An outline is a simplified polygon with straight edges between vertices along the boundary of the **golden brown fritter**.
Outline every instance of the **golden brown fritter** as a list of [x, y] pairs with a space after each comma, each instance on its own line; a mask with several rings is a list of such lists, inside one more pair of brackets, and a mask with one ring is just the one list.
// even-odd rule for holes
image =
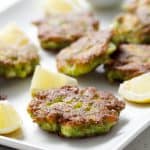
[[84, 37], [83, 37], [76, 42], [74, 43], [70, 46], [62, 50], [57, 56], [57, 67], [60, 72], [73, 76], [77, 76], [85, 74], [91, 71], [96, 68], [96, 67], [102, 63], [106, 63], [104, 62], [109, 60], [109, 55], [115, 51], [116, 50], [116, 46], [111, 42], [112, 34], [112, 33], [113, 32], [104, 30], [105, 31], [93, 32], [91, 33]]
[[37, 26], [38, 30], [38, 36], [41, 43], [41, 45], [44, 49], [53, 50], [59, 50], [69, 45], [87, 33], [87, 32], [92, 31], [98, 30], [99, 26], [99, 22], [97, 18], [91, 13], [87, 12], [82, 12], [84, 13], [78, 13], [60, 14], [56, 14], [50, 15], [46, 17], [42, 20], [40, 20], [34, 23]]
[[106, 67], [108, 77], [111, 81], [114, 80], [127, 80], [134, 77], [145, 73], [150, 71], [150, 45], [144, 45], [126, 44], [122, 44], [118, 50], [112, 55], [112, 61], [107, 64]]
[[30, 44], [28, 44], [26, 45], [21, 47], [17, 46], [2, 46], [1, 44], [0, 49], [0, 76], [8, 78], [23, 78], [30, 74], [34, 71], [35, 66], [39, 63], [39, 56], [37, 50], [37, 49], [34, 45]]
[[64, 86], [64, 87], [57, 89], [46, 90], [38, 92], [30, 103], [28, 107], [28, 111], [35, 122], [39, 124], [42, 128], [51, 132], [55, 132], [64, 136], [69, 137], [83, 137], [95, 135], [107, 132], [111, 129], [110, 128], [116, 124], [119, 118], [120, 111], [125, 108], [125, 104], [123, 101], [119, 101], [113, 94], [107, 92], [99, 91], [95, 87], [83, 88], [81, 89], [77, 87], [73, 86]]
[[113, 27], [113, 41], [116, 43], [134, 43], [138, 44], [142, 43], [145, 44], [145, 43], [149, 44], [150, 42], [150, 7], [144, 6], [139, 8], [138, 8], [136, 13], [135, 14], [129, 13], [124, 13], [118, 16], [115, 21]]

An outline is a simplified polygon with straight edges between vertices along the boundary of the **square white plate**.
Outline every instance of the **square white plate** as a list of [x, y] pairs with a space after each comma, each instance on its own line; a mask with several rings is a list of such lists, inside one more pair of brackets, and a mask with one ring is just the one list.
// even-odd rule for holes
[[[16, 108], [20, 115], [23, 121], [23, 125], [22, 130], [10, 135], [9, 137], [0, 136], [0, 144], [24, 150], [52, 149], [59, 150], [99, 150], [118, 150], [122, 149], [141, 132], [150, 125], [150, 116], [149, 118], [150, 110], [150, 106], [140, 106], [131, 104], [127, 104], [126, 108], [121, 114], [119, 123], [113, 128], [111, 132], [106, 135], [84, 139], [65, 139], [55, 135], [47, 133], [39, 129], [37, 125], [33, 123], [26, 111], [27, 104], [30, 100], [29, 91], [31, 77], [23, 80], [7, 80], [9, 81], [0, 80], [0, 92], [7, 94], [10, 102]], [[10, 22], [16, 22], [30, 37], [34, 43], [38, 45], [38, 41], [36, 37], [36, 29], [31, 25], [31, 21], [36, 19], [40, 17], [39, 0], [24, 0], [14, 6], [10, 8], [6, 11], [0, 14], [0, 26], [1, 28], [5, 25]], [[118, 89], [118, 84], [110, 84], [105, 78], [103, 74], [93, 72], [78, 79], [81, 86], [95, 86], [99, 89], [109, 91], [116, 93]], [[40, 50], [41, 58], [41, 64], [46, 67], [52, 70], [56, 71], [54, 54], [53, 54]], [[117, 10], [109, 11], [99, 13], [100, 19], [104, 28], [112, 21], [113, 17], [117, 14]]]

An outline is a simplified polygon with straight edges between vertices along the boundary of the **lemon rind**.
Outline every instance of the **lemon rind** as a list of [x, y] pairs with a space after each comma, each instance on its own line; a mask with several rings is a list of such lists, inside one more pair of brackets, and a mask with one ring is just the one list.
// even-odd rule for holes
[[150, 73], [146, 73], [148, 74], [145, 74], [141, 76], [139, 76], [128, 81], [123, 82], [125, 83], [120, 84], [119, 91], [118, 90], [119, 95], [120, 95], [128, 101], [139, 103], [150, 103], [150, 93], [146, 93], [142, 94], [136, 93], [133, 91], [128, 89], [128, 85], [133, 83], [132, 82], [134, 79], [134, 83], [136, 80], [140, 80], [140, 78], [141, 78], [150, 74]]
[[16, 120], [15, 124], [11, 125], [11, 121], [10, 124], [5, 128], [0, 128], [0, 135], [3, 135], [8, 134], [14, 132], [18, 129], [21, 128], [22, 124], [22, 121], [19, 115], [15, 109], [14, 109], [12, 105], [7, 102], [9, 101], [1, 101], [0, 104], [4, 105], [10, 108], [13, 113], [14, 111], [15, 119], [16, 117], [15, 121]]

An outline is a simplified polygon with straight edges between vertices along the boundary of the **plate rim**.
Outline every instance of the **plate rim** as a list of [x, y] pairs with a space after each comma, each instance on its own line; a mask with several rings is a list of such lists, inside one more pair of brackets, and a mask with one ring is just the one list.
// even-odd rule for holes
[[[24, 150], [28, 149], [29, 150], [47, 150], [47, 149], [40, 146], [36, 146], [35, 144], [29, 144], [28, 142], [24, 142], [16, 139], [14, 139], [0, 135], [0, 144], [4, 146], [7, 146], [12, 148], [16, 148]], [[131, 142], [140, 134], [146, 129], [150, 126], [150, 121], [149, 119], [145, 119], [144, 123], [134, 130], [134, 133], [133, 133], [125, 138], [120, 144], [116, 145], [116, 147], [114, 147], [114, 150], [122, 150], [124, 148]]]

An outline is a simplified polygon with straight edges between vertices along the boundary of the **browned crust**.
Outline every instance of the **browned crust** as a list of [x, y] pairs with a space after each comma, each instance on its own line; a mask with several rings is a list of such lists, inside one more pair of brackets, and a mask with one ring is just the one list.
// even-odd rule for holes
[[119, 49], [120, 50], [116, 51], [112, 57], [113, 60], [111, 62], [107, 67], [108, 67], [108, 70], [117, 71], [121, 72], [121, 73], [129, 78], [135, 77], [136, 76], [150, 71], [150, 46], [148, 45], [144, 45], [126, 44], [122, 44]]
[[[123, 26], [125, 31], [129, 29], [127, 28], [131, 29], [134, 24], [135, 27], [136, 28], [132, 30], [136, 30], [135, 29], [138, 30], [136, 29], [140, 30], [142, 30], [140, 29], [144, 30], [148, 32], [143, 32], [148, 34], [150, 32], [150, 28], [149, 24], [150, 24], [149, 20], [150, 18], [148, 14], [150, 12], [146, 12], [146, 9], [145, 12], [141, 10], [144, 8], [140, 7], [142, 8], [139, 8], [136, 14], [130, 13], [122, 13], [116, 17], [116, 21], [121, 25]], [[120, 31], [122, 29], [121, 27]], [[119, 28], [118, 29], [119, 31]]]
[[38, 54], [37, 49], [34, 45], [30, 44], [27, 45], [22, 47], [11, 46], [9, 47], [0, 47], [0, 65], [11, 66], [22, 64], [26, 64], [32, 61], [39, 59], [39, 55]]
[[[128, 0], [126, 5], [130, 8], [128, 9], [134, 10], [135, 12], [134, 14], [136, 15], [140, 22], [144, 25], [150, 25], [150, 0]], [[149, 28], [150, 30], [150, 27]]]
[[60, 14], [50, 15], [41, 20], [34, 22], [34, 23], [38, 28], [38, 34], [39, 38], [43, 41], [47, 41], [51, 40], [56, 42], [63, 41], [69, 41], [71, 42], [76, 40], [87, 33], [88, 32], [95, 30], [97, 30], [99, 26], [99, 22], [97, 18], [91, 13], [87, 12], [83, 12], [85, 13], [78, 13]]
[[[124, 109], [125, 105], [124, 101], [119, 101], [115, 96], [110, 93], [106, 92], [98, 91], [96, 88], [92, 87], [80, 89], [78, 87], [70, 86], [65, 86], [59, 89], [46, 90], [44, 91], [38, 92], [29, 105], [28, 109], [29, 113], [33, 116], [35, 122], [40, 122], [54, 120], [57, 122], [62, 124], [81, 125], [85, 123], [94, 123], [96, 124], [108, 122], [114, 122], [118, 120], [119, 114], [122, 109]], [[62, 101], [60, 102], [54, 102], [54, 98], [55, 99], [59, 97], [64, 97]], [[75, 109], [75, 107], [78, 103], [82, 103], [82, 107]], [[47, 103], [52, 103], [52, 105], [48, 106]], [[90, 108], [89, 112], [87, 109]], [[72, 102], [69, 101], [72, 100]]]
[[88, 35], [81, 38], [70, 46], [62, 50], [57, 56], [57, 61], [58, 67], [59, 69], [59, 65], [64, 67], [65, 63], [69, 63], [70, 65], [75, 63], [76, 64], [80, 65], [85, 64], [89, 64], [89, 62], [90, 62], [96, 58], [105, 56], [107, 54], [108, 46], [110, 42], [112, 35], [112, 33], [113, 32], [104, 30], [105, 31], [93, 32], [88, 34]]

